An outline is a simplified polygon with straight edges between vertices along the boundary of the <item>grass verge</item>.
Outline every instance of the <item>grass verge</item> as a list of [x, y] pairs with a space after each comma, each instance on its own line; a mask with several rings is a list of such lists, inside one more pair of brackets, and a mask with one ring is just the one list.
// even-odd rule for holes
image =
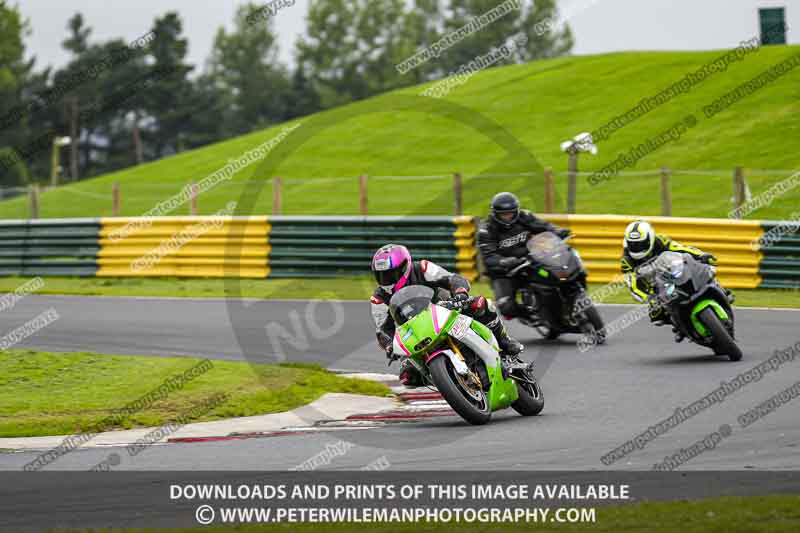
[[[145, 426], [156, 426], [186, 418], [196, 422], [287, 411], [309, 403], [330, 392], [383, 396], [389, 392], [385, 385], [365, 380], [343, 378], [314, 365], [285, 364], [281, 365], [253, 364], [240, 362], [214, 361], [195, 377], [146, 403], [145, 408], [114, 418], [115, 411], [143, 398], [166, 382], [176, 383], [175, 378], [200, 363], [201, 359], [164, 357], [126, 356], [86, 353], [55, 353], [24, 350], [0, 351], [0, 437], [13, 437], [69, 434], [97, 429], [99, 423], [101, 431]], [[225, 402], [211, 404], [213, 408], [199, 413], [197, 408], [224, 393]]]
[[[224, 298], [230, 295], [248, 298], [279, 299], [369, 299], [374, 289], [374, 283], [367, 277], [354, 278], [338, 278], [334, 280], [310, 279], [239, 279], [238, 294], [230, 290], [236, 286], [232, 280], [213, 279], [125, 278], [46, 278], [44, 287], [38, 293], [46, 294], [121, 296]], [[800, 289], [736, 289], [736, 306], [774, 307], [779, 308], [800, 308]], [[30, 278], [0, 278], [0, 292], [10, 292]], [[604, 303], [634, 303], [627, 291], [623, 289], [603, 300]], [[476, 294], [493, 295], [488, 282], [482, 281], [474, 284], [472, 292]], [[598, 288], [603, 284], [592, 284], [589, 291]]]

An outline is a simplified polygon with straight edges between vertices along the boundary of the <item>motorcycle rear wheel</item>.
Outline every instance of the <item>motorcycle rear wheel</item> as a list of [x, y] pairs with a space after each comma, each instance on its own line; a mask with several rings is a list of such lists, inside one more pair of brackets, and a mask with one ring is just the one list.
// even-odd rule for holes
[[475, 425], [483, 425], [489, 422], [492, 414], [490, 405], [484, 391], [480, 389], [474, 392], [481, 398], [476, 403], [469, 392], [465, 391], [459, 386], [455, 371], [449, 358], [445, 356], [439, 356], [432, 360], [428, 366], [434, 383], [443, 397], [456, 413], [469, 423]]

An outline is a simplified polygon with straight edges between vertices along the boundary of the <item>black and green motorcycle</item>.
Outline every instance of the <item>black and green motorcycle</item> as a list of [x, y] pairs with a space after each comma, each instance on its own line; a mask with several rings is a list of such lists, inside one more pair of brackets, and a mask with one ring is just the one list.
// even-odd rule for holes
[[667, 311], [674, 326], [684, 336], [697, 344], [711, 348], [716, 355], [726, 355], [732, 361], [740, 361], [743, 355], [735, 339], [734, 316], [730, 294], [717, 281], [715, 267], [702, 263], [689, 254], [668, 251], [661, 254], [653, 260], [637, 268], [637, 275], [645, 278], [654, 289], [655, 304], [660, 306]]

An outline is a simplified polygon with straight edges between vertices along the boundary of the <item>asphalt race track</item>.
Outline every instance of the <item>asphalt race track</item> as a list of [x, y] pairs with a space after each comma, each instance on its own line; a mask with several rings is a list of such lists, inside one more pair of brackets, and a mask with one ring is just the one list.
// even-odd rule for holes
[[[116, 470], [285, 470], [301, 463], [330, 445], [344, 441], [353, 445], [322, 468], [353, 470], [381, 457], [394, 470], [565, 470], [646, 469], [728, 424], [733, 432], [715, 447], [690, 460], [681, 468], [690, 470], [771, 469], [800, 469], [800, 427], [796, 399], [743, 429], [736, 417], [800, 380], [800, 357], [788, 362], [638, 449], [607, 467], [600, 457], [648, 428], [771, 356], [776, 349], [784, 349], [800, 340], [800, 311], [748, 310], [737, 311], [737, 335], [745, 355], [739, 364], [711, 356], [709, 350], [689, 343], [674, 344], [669, 328], [651, 328], [646, 319], [612, 337], [607, 345], [581, 354], [575, 346], [576, 335], [549, 342], [539, 340], [536, 332], [512, 323], [511, 332], [527, 345], [525, 354], [535, 361], [546, 399], [545, 409], [539, 417], [524, 418], [511, 411], [496, 413], [490, 425], [476, 429], [453, 417], [374, 428], [308, 432], [277, 437], [154, 446], [133, 458], [118, 450], [123, 459]], [[231, 360], [271, 361], [265, 329], [294, 315], [302, 317], [306, 302], [275, 301], [246, 303], [234, 314], [224, 300], [29, 296], [1, 314], [3, 331], [9, 331], [52, 306], [61, 318], [25, 341], [19, 346], [56, 351], [82, 350], [121, 354], [189, 355]], [[367, 302], [337, 302], [335, 323], [316, 324], [310, 343], [294, 339], [296, 355], [287, 359], [314, 361], [335, 369], [386, 372], [384, 356], [375, 350]], [[107, 458], [113, 449], [93, 448], [69, 453], [47, 469], [85, 469]], [[35, 457], [35, 452], [0, 454], [0, 470], [17, 470]], [[634, 307], [602, 306], [600, 311], [607, 323]]]

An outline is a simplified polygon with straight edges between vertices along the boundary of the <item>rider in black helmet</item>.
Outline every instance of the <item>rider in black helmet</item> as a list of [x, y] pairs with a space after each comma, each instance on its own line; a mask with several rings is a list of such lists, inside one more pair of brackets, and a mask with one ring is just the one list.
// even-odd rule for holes
[[510, 227], [519, 219], [520, 211], [520, 203], [517, 197], [513, 193], [507, 192], [502, 192], [495, 195], [491, 201], [490, 216], [496, 223], [506, 228]]
[[507, 276], [508, 272], [525, 261], [527, 254], [526, 243], [531, 236], [547, 231], [553, 232], [562, 239], [569, 235], [569, 230], [559, 228], [537, 217], [529, 211], [520, 208], [520, 203], [517, 197], [509, 192], [500, 192], [493, 197], [489, 217], [481, 224], [478, 235], [478, 243], [487, 273], [491, 280], [499, 311], [508, 318], [513, 318], [520, 314], [516, 301], [516, 293], [521, 285], [521, 281]]

